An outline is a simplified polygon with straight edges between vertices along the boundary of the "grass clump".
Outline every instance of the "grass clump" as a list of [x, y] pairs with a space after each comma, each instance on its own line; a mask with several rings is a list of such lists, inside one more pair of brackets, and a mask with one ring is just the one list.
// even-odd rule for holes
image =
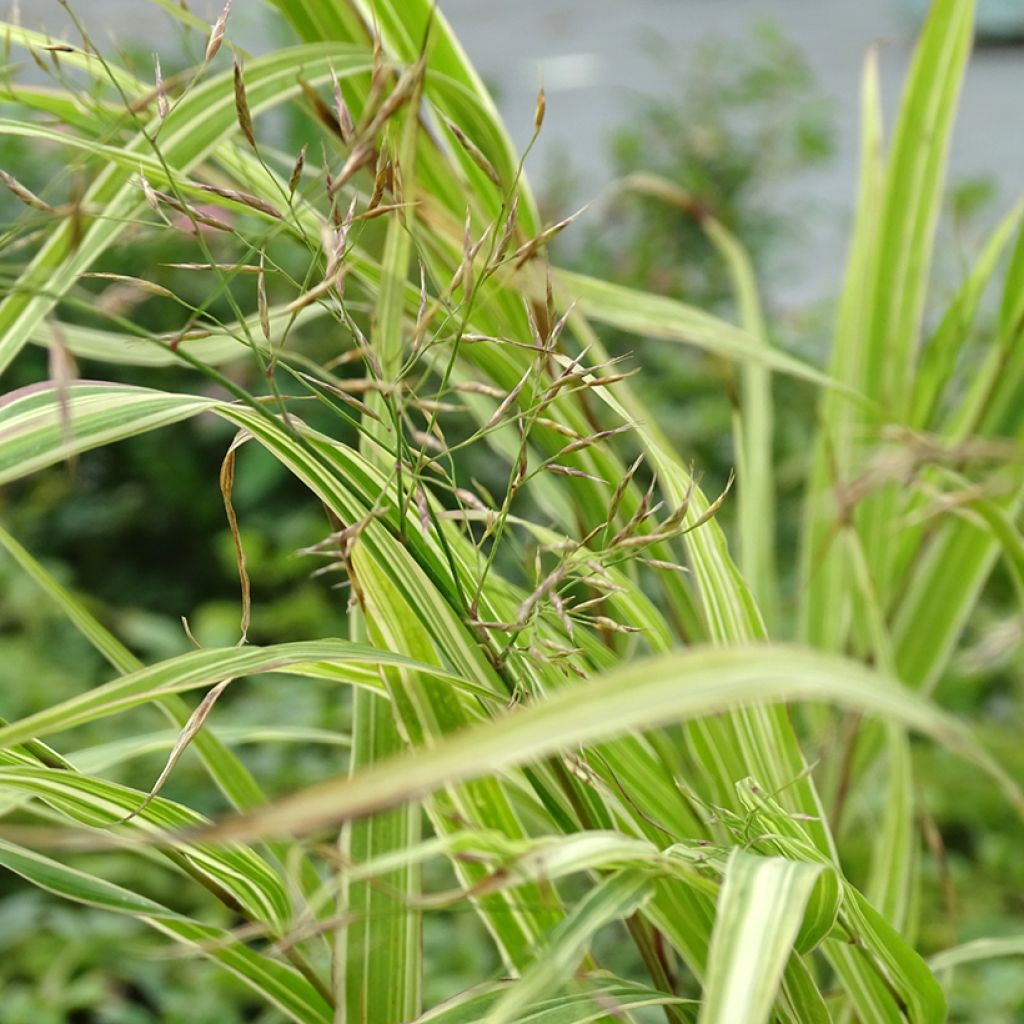
[[[30, 710], [0, 728], [0, 865], [43, 890], [138, 921], [233, 974], [272, 1019], [401, 1021], [645, 1019], [653, 1006], [670, 1021], [945, 1020], [947, 973], [937, 977], [915, 945], [923, 846], [910, 730], [970, 763], [1009, 816], [1024, 806], [1018, 787], [966, 726], [932, 699], [999, 559], [1019, 583], [1020, 276], [1019, 206], [997, 229], [935, 332], [924, 332], [923, 313], [953, 111], [971, 41], [971, 4], [937, 0], [919, 42], [888, 153], [882, 149], [875, 61], [865, 64], [862, 189], [830, 366], [814, 368], [770, 343], [751, 263], [738, 237], [675, 182], [649, 175], [630, 183], [691, 217], [726, 270], [736, 322], [680, 302], [550, 265], [546, 248], [575, 218], [545, 226], [491, 100], [441, 16], [429, 3], [275, 2], [296, 44], [258, 56], [231, 47], [230, 3], [211, 27], [175, 7], [167, 10], [200, 40], [197, 65], [166, 78], [111, 64], [87, 37], [59, 46], [13, 25], [8, 38], [54, 72], [60, 88], [6, 83], [10, 133], [70, 150], [72, 172], [50, 191], [6, 180], [25, 212], [6, 235], [13, 255], [0, 312], [0, 364], [10, 373], [45, 346], [48, 368], [0, 405], [0, 481], [11, 485], [62, 461], [81, 473], [93, 450], [129, 437], [215, 420], [223, 460], [209, 496], [225, 510], [242, 594], [238, 628], [183, 653], [142, 660], [116, 622], [62, 584], [9, 532], [0, 537], [11, 559], [110, 667], [107, 682]], [[736, 367], [731, 392], [736, 490], [708, 495], [631, 388], [642, 361], [608, 355], [602, 329], [696, 346]], [[294, 478], [320, 526], [296, 546], [337, 603], [334, 636], [260, 636], [253, 534], [235, 499], [250, 465]], [[792, 377], [820, 404], [809, 460], [798, 615], [778, 601], [771, 375]], [[325, 776], [312, 785], [280, 786], [240, 745], [327, 747]], [[439, 992], [438, 950], [422, 948], [425, 933], [486, 937], [476, 986]], [[300, 726], [270, 696], [238, 724], [239, 691], [329, 694], [336, 714], [328, 730]], [[1000, 322], [965, 388], [960, 357], [984, 291], [1005, 263]], [[117, 245], [171, 240], [174, 260], [117, 270]], [[271, 113], [290, 109], [296, 148], [268, 142]], [[90, 747], [90, 728], [123, 715], [123, 743]], [[163, 794], [194, 753], [207, 781]], [[145, 783], [123, 766], [146, 748], [162, 763]], [[716, 513], [735, 501], [737, 562]], [[132, 738], [154, 709], [170, 720], [162, 731]], [[876, 839], [869, 857], [849, 858], [867, 827]], [[971, 958], [975, 947], [941, 954], [938, 965]]]

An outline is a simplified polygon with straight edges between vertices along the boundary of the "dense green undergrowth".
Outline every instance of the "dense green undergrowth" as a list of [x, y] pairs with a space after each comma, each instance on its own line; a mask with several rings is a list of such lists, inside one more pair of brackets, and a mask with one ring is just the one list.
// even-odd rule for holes
[[[829, 364], [815, 367], [772, 343], [747, 249], [689, 182], [635, 173], [628, 188], [683, 215], [718, 263], [716, 311], [549, 263], [547, 245], [573, 221], [544, 224], [491, 99], [439, 13], [422, 1], [275, 0], [296, 44], [258, 55], [231, 47], [230, 3], [212, 27], [173, 4], [157, 4], [192, 33], [195, 62], [164, 76], [111, 62], [86, 36], [59, 45], [12, 24], [6, 38], [52, 76], [47, 86], [4, 79], [5, 136], [66, 153], [67, 171], [48, 186], [27, 169], [4, 180], [24, 211], [5, 234], [0, 361], [9, 382], [0, 407], [7, 621], [43, 652], [54, 680], [37, 696], [15, 664], [0, 731], [0, 862], [7, 875], [85, 908], [74, 911], [19, 888], [8, 919], [63, 951], [39, 977], [57, 1021], [93, 1005], [103, 975], [65, 976], [78, 920], [122, 951], [146, 925], [187, 958], [134, 972], [110, 1019], [442, 1021], [888, 1021], [1014, 1018], [1012, 982], [1000, 1004], [968, 987], [976, 963], [1022, 952], [1001, 911], [990, 936], [960, 933], [954, 901], [984, 864], [1004, 864], [1006, 910], [1019, 867], [1009, 850], [961, 856], [937, 823], [960, 787], [980, 812], [970, 840], [998, 844], [1019, 833], [1022, 798], [997, 730], [971, 729], [962, 713], [978, 672], [1017, 664], [1023, 573], [1020, 472], [1024, 252], [1020, 205], [1007, 213], [932, 326], [925, 316], [953, 114], [971, 44], [973, 4], [937, 0], [915, 51], [897, 119], [884, 144], [874, 55], [864, 65], [861, 188]], [[720, 368], [736, 487], [705, 495], [689, 452], [677, 452], [634, 387], [646, 360], [605, 349], [623, 335], [690, 347]], [[134, 546], [167, 534], [168, 510], [103, 462], [106, 446], [131, 437], [142, 481], [158, 471], [189, 515], [190, 532], [151, 556], [153, 590], [110, 549], [89, 550], [89, 512], [119, 515]], [[800, 510], [776, 496], [774, 380], [817, 407]], [[96, 594], [79, 594], [32, 553], [47, 543], [23, 512], [42, 486], [95, 566]], [[211, 568], [203, 614], [171, 633], [176, 564], [236, 563], [242, 602]], [[13, 978], [12, 1019], [30, 1019], [32, 980]], [[799, 565], [786, 565], [782, 534], [801, 539]], [[273, 125], [283, 108], [291, 126], [286, 147]], [[1012, 678], [1000, 714], [1017, 715]]]

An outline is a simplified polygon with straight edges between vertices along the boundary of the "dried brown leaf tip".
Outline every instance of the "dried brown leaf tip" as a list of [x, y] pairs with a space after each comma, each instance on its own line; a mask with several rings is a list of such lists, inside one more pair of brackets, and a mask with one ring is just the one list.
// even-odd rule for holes
[[226, 0], [224, 7], [213, 26], [204, 56], [204, 63], [209, 63], [216, 55], [222, 45], [226, 29], [227, 22], [232, 8], [233, 0]]
[[233, 63], [235, 104], [238, 123], [249, 144], [255, 149], [256, 143], [252, 118], [248, 103], [241, 64], [236, 57]]

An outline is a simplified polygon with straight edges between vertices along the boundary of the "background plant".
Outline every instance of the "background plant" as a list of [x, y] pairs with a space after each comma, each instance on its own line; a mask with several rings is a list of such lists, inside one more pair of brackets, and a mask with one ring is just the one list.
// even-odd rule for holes
[[[960, 404], [959, 357], [980, 298], [1018, 227], [1018, 209], [997, 230], [937, 331], [917, 350], [952, 109], [970, 42], [970, 5], [937, 3], [914, 61], [889, 157], [882, 163], [873, 64], [866, 69], [864, 192], [829, 377], [767, 343], [749, 261], [727, 226], [705, 214], [698, 221], [730, 271], [742, 327], [678, 302], [546, 266], [544, 247], [566, 224], [543, 228], [487, 94], [428, 5], [281, 5], [303, 44], [225, 67], [227, 8], [213, 29], [175, 11], [206, 40], [200, 69], [154, 85], [97, 57], [88, 40], [61, 48], [12, 26], [11, 42], [99, 84], [76, 93], [10, 83], [22, 113], [10, 133], [64, 144], [80, 155], [82, 185], [36, 195], [14, 178], [9, 187], [29, 207], [8, 248], [27, 255], [0, 310], [0, 359], [16, 366], [30, 341], [50, 347], [49, 380], [6, 397], [0, 478], [9, 482], [113, 440], [201, 416], [230, 424], [220, 488], [233, 523], [232, 478], [259, 445], [312, 492], [325, 517], [307, 551], [349, 586], [351, 639], [210, 647], [147, 665], [11, 537], [4, 546], [119, 676], [3, 728], [4, 866], [53, 893], [127, 914], [222, 964], [274, 1010], [298, 1020], [417, 1018], [434, 965], [418, 944], [420, 922], [464, 908], [493, 947], [490, 982], [428, 1013], [429, 1019], [580, 1019], [660, 1005], [671, 1020], [825, 1020], [851, 1010], [862, 1020], [942, 1020], [944, 992], [914, 948], [916, 839], [910, 726], [987, 768], [991, 793], [1020, 810], [1015, 786], [959, 723], [914, 692], [935, 688], [1000, 555], [1019, 574], [1016, 482], [1020, 245], [1007, 270], [998, 329]], [[608, 357], [590, 322], [699, 346], [738, 364], [734, 431], [740, 575], [709, 502], [630, 391], [629, 365]], [[236, 758], [230, 744], [259, 730], [219, 734], [204, 719], [227, 723], [235, 694], [265, 671], [277, 694], [352, 686], [350, 773], [266, 805], [267, 775]], [[821, 387], [821, 428], [809, 490], [800, 649], [766, 645], [765, 616], [785, 636], [773, 564], [770, 369]], [[153, 744], [177, 756], [188, 740], [222, 797], [192, 785], [174, 802], [119, 783], [110, 770], [144, 745], [124, 718], [126, 742], [101, 754], [82, 749], [95, 722], [157, 704], [173, 723]], [[192, 239], [188, 265], [116, 281], [180, 312], [171, 332], [98, 303], [94, 273], [135, 226]], [[190, 378], [163, 377], [159, 388], [76, 382], [70, 356], [118, 366], [191, 367]], [[310, 143], [300, 159], [263, 142], [263, 114], [295, 100]], [[343, 737], [300, 731], [257, 702], [269, 747], [284, 738], [344, 749]], [[40, 852], [44, 843], [81, 844], [82, 836], [23, 827], [71, 821], [87, 828], [100, 853]], [[835, 701], [855, 714], [801, 714], [796, 730], [778, 700]], [[835, 851], [870, 828], [879, 838], [870, 863], [845, 865]], [[163, 865], [167, 886], [132, 884], [136, 860]], [[594, 935], [621, 925], [632, 952], [607, 955]], [[191, 806], [242, 811], [207, 830]], [[242, 637], [255, 630], [244, 562]], [[670, 201], [679, 184], [647, 183]], [[206, 689], [204, 701], [188, 706], [179, 694]]]

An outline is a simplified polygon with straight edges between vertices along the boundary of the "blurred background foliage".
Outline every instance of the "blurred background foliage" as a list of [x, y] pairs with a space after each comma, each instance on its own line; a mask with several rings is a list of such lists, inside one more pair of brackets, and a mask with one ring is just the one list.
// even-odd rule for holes
[[[218, 488], [218, 468], [233, 434], [225, 424], [204, 418], [93, 452], [0, 492], [0, 522], [147, 662], [190, 648], [182, 616], [202, 645], [230, 645], [238, 638], [239, 590], [232, 543]], [[684, 56], [657, 40], [651, 49], [666, 71], [662, 96], [638, 101], [633, 117], [609, 136], [609, 157], [618, 176], [654, 171], [678, 185], [742, 239], [753, 257], [778, 345], [821, 360], [831, 325], [831, 296], [798, 309], [773, 304], [773, 289], [801, 241], [801, 217], [779, 200], [834, 151], [833, 109], [796, 46], [766, 23], [741, 44], [710, 39]], [[0, 1023], [5, 1024], [265, 1023], [277, 1019], [226, 974], [169, 952], [165, 941], [129, 920], [70, 907], [3, 874], [0, 879]], [[925, 950], [1019, 931], [1024, 912], [1024, 832], [983, 777], [966, 773], [937, 749], [920, 744], [922, 828], [929, 843], [920, 931]], [[323, 512], [282, 466], [260, 450], [242, 452], [234, 497], [253, 585], [252, 641], [260, 644], [344, 633], [346, 596], [300, 552], [328, 532]], [[729, 314], [730, 290], [725, 270], [693, 217], [648, 196], [611, 192], [560, 242], [559, 263]], [[109, 677], [100, 658], [6, 556], [0, 556], [0, 681], [8, 717], [22, 717]], [[972, 630], [972, 645], [942, 685], [941, 703], [974, 724], [990, 748], [1017, 777], [1024, 777], [1024, 647], [1009, 580], [999, 579]], [[637, 387], [672, 441], [699, 468], [711, 493], [722, 487], [732, 466], [728, 366], [691, 350], [649, 341]], [[345, 733], [349, 710], [335, 690], [266, 676], [227, 693], [236, 729], [277, 723]], [[795, 565], [797, 500], [814, 412], [800, 384], [776, 378], [781, 564]], [[432, 914], [426, 935], [428, 1000], [439, 999], [496, 970], [470, 913]], [[952, 1019], [1007, 1024], [1024, 1020], [1024, 973], [1017, 962], [996, 960], [959, 971]], [[272, 793], [298, 788], [344, 767], [345, 749], [339, 743], [241, 744], [239, 752]], [[195, 243], [184, 233], [124, 239], [109, 269], [167, 284], [199, 305], [206, 300], [198, 276], [167, 265], [195, 259]], [[974, 178], [951, 188], [939, 271], [953, 287], [973, 239], [972, 224], [994, 195], [989, 182]], [[57, 153], [6, 135], [0, 139], [0, 163], [32, 187], [75, 188]], [[94, 297], [156, 332], [179, 327], [181, 309], [98, 280]], [[564, 216], [575, 191], [570, 151], [540, 179], [547, 215]], [[166, 789], [203, 811], [201, 774], [186, 754]], [[848, 873], [858, 878], [870, 854], [871, 835], [858, 835], [856, 807], [843, 827]], [[186, 374], [172, 369], [131, 373], [132, 382], [184, 390]], [[46, 354], [40, 348], [17, 363], [11, 387], [43, 376]], [[136, 780], [156, 778], [163, 754], [155, 752], [128, 762], [123, 772]], [[295, 152], [305, 138], [301, 114], [279, 127], [287, 149]], [[98, 748], [121, 738], [103, 721], [86, 734]], [[141, 732], [160, 731], [164, 723], [147, 710], [129, 719]], [[0, 195], [0, 221], [11, 223], [24, 209], [8, 195]], [[168, 876], [154, 868], [145, 890], [159, 899]], [[611, 334], [607, 341], [616, 354], [628, 354], [633, 344]], [[209, 312], [230, 319], [230, 306], [221, 294]]]

